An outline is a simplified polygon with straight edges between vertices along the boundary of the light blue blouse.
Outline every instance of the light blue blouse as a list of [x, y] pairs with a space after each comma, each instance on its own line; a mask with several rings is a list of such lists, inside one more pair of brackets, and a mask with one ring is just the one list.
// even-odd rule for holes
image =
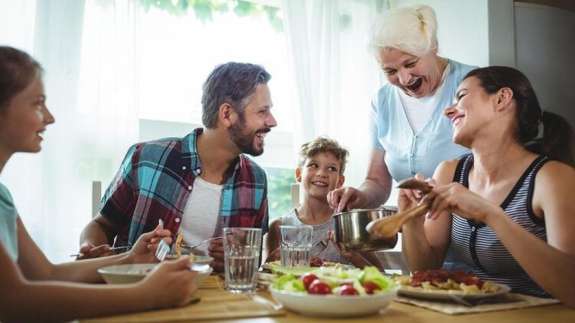
[[475, 67], [449, 60], [450, 67], [448, 75], [444, 78], [444, 85], [441, 91], [434, 94], [441, 96], [429, 121], [418, 133], [414, 133], [407, 118], [400, 96], [400, 89], [390, 84], [383, 86], [378, 92], [376, 97], [372, 103], [372, 121], [371, 128], [374, 148], [385, 150], [385, 162], [393, 179], [397, 181], [413, 176], [417, 173], [421, 173], [426, 177], [431, 177], [435, 169], [441, 161], [457, 158], [466, 153], [467, 149], [452, 142], [452, 126], [448, 118], [443, 115], [444, 109], [452, 104], [458, 85], [466, 74]]
[[17, 231], [17, 213], [11, 196], [7, 188], [0, 182], [0, 242], [14, 261], [17, 261], [18, 254]]

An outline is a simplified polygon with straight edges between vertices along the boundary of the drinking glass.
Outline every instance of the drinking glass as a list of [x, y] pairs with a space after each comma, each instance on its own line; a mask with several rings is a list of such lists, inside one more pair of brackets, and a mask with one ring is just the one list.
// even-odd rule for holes
[[281, 241], [280, 247], [281, 255], [281, 265], [287, 267], [310, 266], [310, 252], [312, 248], [312, 241], [313, 227], [309, 225], [280, 225]]
[[235, 293], [254, 292], [256, 285], [256, 274], [259, 261], [261, 245], [261, 229], [253, 228], [224, 228], [223, 233], [225, 276], [225, 286], [228, 291]]

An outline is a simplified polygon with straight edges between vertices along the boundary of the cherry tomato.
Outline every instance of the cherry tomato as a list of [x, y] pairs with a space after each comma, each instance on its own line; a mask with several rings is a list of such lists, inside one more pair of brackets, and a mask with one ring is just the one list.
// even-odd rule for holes
[[331, 289], [329, 285], [324, 282], [323, 282], [318, 279], [314, 280], [309, 287], [308, 292], [310, 294], [318, 294], [320, 295], [331, 294]]
[[373, 294], [374, 292], [374, 291], [382, 289], [378, 285], [371, 281], [367, 281], [362, 284], [367, 294]]
[[342, 285], [340, 291], [339, 289], [339, 294], [343, 296], [355, 295], [359, 295], [358, 291], [353, 287], [349, 285]]
[[311, 273], [304, 274], [301, 278], [302, 281], [306, 290], [309, 290], [309, 288], [313, 281], [317, 280], [318, 278], [315, 274]]

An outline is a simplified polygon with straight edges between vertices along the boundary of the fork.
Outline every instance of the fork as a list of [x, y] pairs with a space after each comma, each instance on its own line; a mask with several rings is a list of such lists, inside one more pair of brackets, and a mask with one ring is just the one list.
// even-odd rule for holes
[[216, 236], [218, 237], [213, 237], [206, 239], [203, 240], [199, 242], [192, 245], [184, 245], [183, 248], [190, 249], [194, 249], [202, 245], [203, 244], [208, 242], [214, 240], [222, 239], [224, 237], [220, 236]]
[[[161, 239], [156, 250], [155, 255], [155, 256], [160, 262], [164, 260], [170, 251], [171, 250], [169, 245], [162, 239]], [[159, 220], [159, 225], [162, 229], [163, 227], [163, 222], [160, 218]]]
[[[132, 246], [130, 245], [122, 245], [124, 246], [119, 246], [111, 247], [107, 250], [115, 253], [118, 252], [124, 252], [130, 250]], [[82, 255], [81, 253], [77, 253], [75, 254], [71, 254], [70, 257], [78, 257]]]

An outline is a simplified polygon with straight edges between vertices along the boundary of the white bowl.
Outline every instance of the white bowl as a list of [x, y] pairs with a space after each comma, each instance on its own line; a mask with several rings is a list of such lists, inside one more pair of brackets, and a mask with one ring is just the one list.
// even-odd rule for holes
[[389, 290], [391, 291], [370, 295], [352, 295], [348, 296], [332, 295], [312, 295], [304, 293], [298, 293], [279, 291], [271, 286], [270, 290], [275, 300], [282, 304], [285, 308], [305, 315], [327, 317], [351, 317], [375, 314], [386, 308], [396, 295], [397, 289]]
[[[152, 263], [150, 264], [136, 264], [116, 265], [99, 268], [98, 272], [108, 284], [123, 284], [134, 283], [139, 281], [156, 268], [159, 264]], [[192, 263], [191, 268], [195, 271], [199, 271], [196, 280], [198, 285], [208, 276], [212, 273], [212, 269], [209, 265], [201, 264], [196, 265]]]

